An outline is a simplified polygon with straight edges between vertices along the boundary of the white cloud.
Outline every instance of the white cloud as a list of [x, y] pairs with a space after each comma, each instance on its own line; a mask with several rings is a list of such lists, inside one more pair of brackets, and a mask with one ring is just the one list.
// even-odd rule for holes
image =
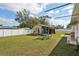
[[[19, 11], [23, 9], [26, 9], [31, 12], [30, 16], [35, 17], [36, 17], [36, 16], [32, 14], [37, 14], [43, 11], [44, 8], [45, 10], [46, 6], [47, 5], [50, 3], [43, 3], [45, 4], [41, 3], [43, 4], [35, 3], [3, 3], [2, 5], [5, 7], [0, 6], [0, 9], [7, 9], [7, 10], [17, 13], [15, 12]], [[11, 24], [15, 23], [13, 24], [15, 25], [16, 23], [16, 25], [20, 24], [13, 19], [10, 19], [0, 18], [0, 23]]]
[[61, 10], [63, 11], [67, 11], [68, 16], [69, 15], [72, 15], [74, 4], [72, 5], [66, 6], [66, 7]]
[[[50, 18], [50, 23], [54, 25], [64, 25], [65, 29], [66, 27], [70, 22], [70, 19], [56, 19], [52, 18], [51, 20]], [[67, 21], [66, 22], [66, 20], [67, 20]]]
[[[26, 9], [32, 13], [35, 14], [37, 14], [43, 11], [44, 8], [45, 10], [47, 4], [48, 6], [49, 3], [42, 4], [34, 3], [6, 3], [4, 4], [3, 4], [7, 9], [16, 13], [16, 11], [23, 10], [21, 9]], [[56, 25], [57, 24], [61, 24], [65, 26], [69, 23], [68, 19], [67, 21], [63, 20], [60, 19], [56, 20], [52, 18], [51, 21], [53, 22], [50, 22]], [[0, 22], [8, 22], [6, 23], [10, 22], [8, 23], [14, 23], [14, 22], [18, 24], [17, 22], [12, 19], [1, 19], [0, 17]], [[73, 7], [71, 4], [70, 6], [66, 6], [68, 7], [62, 9], [62, 11], [67, 10], [67, 11], [70, 15], [72, 13], [72, 9]], [[59, 10], [53, 11], [53, 10], [49, 12], [47, 12], [47, 15], [52, 16], [55, 14], [57, 14], [61, 12]], [[29, 15], [32, 16], [34, 17], [34, 15]], [[1, 6], [0, 8], [2, 8]]]
[[[59, 25], [64, 25], [65, 29], [70, 22], [70, 17], [66, 18], [54, 19], [52, 16], [52, 18], [51, 21], [52, 19], [52, 24], [56, 25], [61, 24]], [[67, 15], [66, 16], [68, 15], [72, 15], [73, 9], [73, 5], [69, 5], [71, 6], [68, 6], [61, 10], [63, 13], [65, 11]], [[58, 10], [54, 12], [58, 14], [60, 11]], [[65, 14], [64, 14], [60, 15], [63, 16], [65, 16]], [[59, 17], [60, 17], [60, 16], [59, 16]]]
[[56, 10], [55, 13], [57, 14], [61, 11], [58, 10]]
[[50, 16], [53, 16], [54, 15], [54, 11], [53, 10], [46, 13], [46, 14]]
[[[12, 19], [0, 18], [0, 23], [4, 23], [8, 24], [10, 23], [11, 24], [16, 23], [13, 25], [19, 25], [19, 23], [13, 19]], [[9, 26], [10, 26], [11, 25], [9, 25]]]
[[13, 11], [14, 12], [24, 9], [26, 9], [32, 13], [36, 14], [42, 11], [43, 11], [43, 7], [44, 9], [47, 4], [40, 4], [42, 5], [35, 3], [4, 3], [6, 4], [2, 4], [8, 8], [6, 9]]
[[0, 9], [6, 9], [4, 7], [0, 6]]
[[63, 10], [73, 9], [74, 5], [70, 5], [62, 9]]
[[31, 14], [28, 16], [34, 17], [38, 17], [38, 16]]
[[68, 10], [69, 15], [72, 15], [73, 11], [73, 9], [69, 9], [71, 10]]
[[45, 9], [46, 9], [46, 6], [50, 3], [45, 3], [41, 5], [43, 6], [42, 7]]
[[13, 21], [15, 20], [11, 19], [0, 18], [0, 22], [15, 22]]

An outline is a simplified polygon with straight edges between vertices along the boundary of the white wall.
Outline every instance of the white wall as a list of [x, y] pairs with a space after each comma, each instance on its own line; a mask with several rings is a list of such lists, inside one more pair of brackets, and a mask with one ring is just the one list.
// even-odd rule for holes
[[72, 26], [72, 31], [75, 32], [75, 38], [78, 37], [79, 37], [79, 23], [76, 24]]
[[5, 36], [9, 36], [20, 35], [29, 34], [33, 33], [33, 30], [32, 29], [22, 28], [20, 29], [0, 29], [0, 37]]
[[73, 25], [71, 27], [72, 32], [76, 33], [76, 27], [77, 26]]
[[59, 31], [66, 32], [71, 32], [73, 30], [69, 29], [55, 29], [55, 31]]
[[76, 24], [75, 32], [75, 36], [78, 37], [79, 37], [79, 23]]

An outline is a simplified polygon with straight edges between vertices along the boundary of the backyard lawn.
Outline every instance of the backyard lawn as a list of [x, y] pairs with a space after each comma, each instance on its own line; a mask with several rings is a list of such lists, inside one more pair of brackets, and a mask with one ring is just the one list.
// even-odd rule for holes
[[14, 56], [15, 55], [16, 56], [21, 55], [19, 56], [23, 55], [26, 56], [24, 55], [29, 56], [27, 55], [33, 56], [31, 55], [35, 56], [33, 55], [39, 55], [37, 56], [44, 55], [42, 56], [47, 55], [49, 55], [54, 48], [60, 40], [61, 38], [61, 34], [62, 36], [63, 32], [56, 32], [56, 34], [53, 34], [52, 37], [46, 40], [44, 40], [36, 39], [37, 36], [33, 36], [27, 35], [17, 36], [5, 37], [1, 37], [0, 40], [0, 55], [4, 55], [2, 56], [6, 55], [5, 56], [9, 55], [10, 57], [10, 55]]

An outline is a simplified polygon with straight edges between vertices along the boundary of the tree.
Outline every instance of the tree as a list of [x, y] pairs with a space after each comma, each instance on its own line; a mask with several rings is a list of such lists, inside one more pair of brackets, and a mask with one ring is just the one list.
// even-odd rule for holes
[[38, 18], [36, 17], [30, 17], [31, 22], [30, 20], [31, 29], [32, 28], [37, 25], [41, 23], [40, 22]]
[[49, 25], [48, 19], [51, 18], [51, 16], [50, 18], [47, 14], [46, 16], [43, 16], [39, 17], [40, 24], [47, 25]]
[[34, 17], [30, 16], [30, 12], [25, 9], [21, 10], [23, 11], [19, 11], [17, 12], [15, 20], [19, 22], [20, 23], [19, 27], [21, 28], [25, 27], [32, 28], [38, 24], [48, 25], [48, 21], [46, 20], [50, 17], [46, 16], [38, 17]]
[[18, 11], [16, 15], [16, 19], [15, 20], [22, 24], [22, 23], [26, 24], [27, 21], [28, 23], [29, 17], [30, 12], [28, 10], [27, 12], [25, 8], [24, 10], [20, 11]]
[[30, 22], [30, 15], [29, 17], [30, 13], [30, 12], [25, 9], [21, 10], [23, 11], [18, 11], [16, 14], [16, 18], [14, 19], [20, 23], [19, 27], [23, 28], [21, 27], [29, 27], [30, 29], [29, 25], [30, 26], [29, 20]]
[[57, 29], [64, 29], [64, 26], [62, 25], [58, 25], [54, 27]]

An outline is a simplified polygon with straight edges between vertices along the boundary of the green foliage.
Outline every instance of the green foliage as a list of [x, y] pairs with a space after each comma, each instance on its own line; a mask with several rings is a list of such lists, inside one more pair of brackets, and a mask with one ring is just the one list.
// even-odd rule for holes
[[18, 11], [16, 15], [16, 19], [14, 19], [20, 23], [19, 27], [25, 27], [32, 28], [38, 24], [41, 24], [48, 25], [48, 21], [46, 20], [50, 17], [45, 16], [41, 17], [34, 17], [30, 16], [30, 12], [25, 9], [21, 11]]
[[62, 25], [58, 25], [54, 27], [57, 29], [64, 29], [64, 26]]
[[50, 17], [46, 15], [47, 16], [43, 16], [39, 17], [40, 23], [44, 25], [49, 25], [48, 19], [50, 18]]

